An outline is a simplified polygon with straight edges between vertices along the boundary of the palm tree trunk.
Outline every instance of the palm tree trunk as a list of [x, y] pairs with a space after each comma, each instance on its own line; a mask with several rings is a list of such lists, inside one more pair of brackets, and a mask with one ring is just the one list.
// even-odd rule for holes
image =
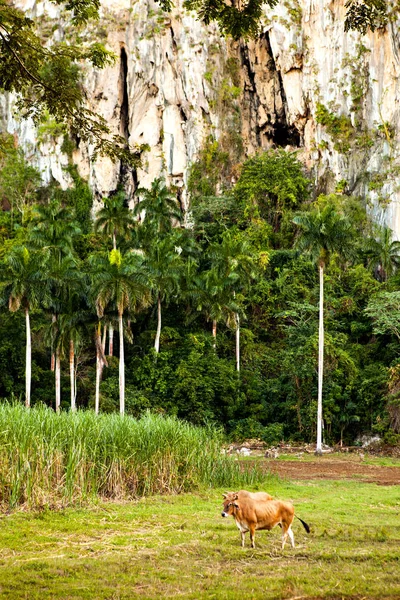
[[113, 326], [110, 322], [109, 327], [109, 353], [108, 351], [109, 356], [113, 356], [113, 348], [114, 330]]
[[103, 331], [102, 344], [103, 354], [105, 354], [106, 340], [107, 332], [107, 328], [105, 327], [104, 326]]
[[214, 320], [212, 322], [212, 328], [213, 344], [213, 348], [216, 349], [216, 345], [217, 327], [217, 322], [218, 321]]
[[160, 295], [158, 295], [157, 304], [157, 329], [154, 347], [157, 354], [159, 353], [160, 342], [162, 314], [161, 313], [161, 299]]
[[26, 391], [25, 404], [28, 409], [30, 407], [31, 395], [31, 333], [30, 324], [29, 309], [27, 308], [25, 309], [26, 327], [26, 386]]
[[102, 368], [100, 354], [98, 349], [96, 346], [96, 372], [95, 395], [95, 414], [99, 414], [100, 389], [101, 374]]
[[95, 326], [95, 336], [96, 358], [96, 372], [95, 395], [95, 414], [99, 414], [100, 392], [100, 386], [104, 365], [107, 364], [104, 353], [101, 337], [100, 331], [101, 325], [99, 321], [97, 328]]
[[70, 339], [69, 358], [70, 381], [71, 393], [71, 411], [74, 412], [76, 411], [75, 396], [75, 371], [74, 367], [75, 359], [74, 343], [72, 339]]
[[123, 325], [123, 316], [121, 312], [119, 315], [119, 332], [120, 342], [119, 365], [119, 383], [120, 405], [120, 414], [124, 416], [125, 408], [125, 382], [124, 359], [124, 348]]
[[[51, 371], [54, 372], [55, 368], [55, 354], [53, 349], [52, 347], [51, 360]], [[52, 322], [54, 328], [54, 324], [56, 321], [56, 315], [53, 314], [52, 317]]]
[[239, 314], [235, 312], [236, 330], [236, 369], [239, 373], [240, 369], [240, 321]]
[[55, 403], [55, 408], [57, 413], [60, 412], [61, 395], [60, 378], [60, 350], [57, 346], [55, 354], [55, 398], [56, 396]]
[[317, 415], [317, 435], [316, 454], [321, 455], [322, 453], [322, 398], [323, 376], [324, 340], [324, 327], [323, 312], [324, 290], [324, 265], [322, 262], [319, 266], [320, 292], [319, 307], [319, 342], [318, 365], [318, 392]]

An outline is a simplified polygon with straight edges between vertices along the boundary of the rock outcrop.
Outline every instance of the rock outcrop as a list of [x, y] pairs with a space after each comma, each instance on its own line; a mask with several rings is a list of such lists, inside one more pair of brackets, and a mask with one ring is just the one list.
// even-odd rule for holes
[[[98, 200], [112, 191], [122, 181], [130, 194], [138, 185], [147, 187], [156, 176], [163, 174], [181, 190], [181, 202], [186, 204], [185, 187], [189, 166], [196, 158], [208, 135], [218, 138], [229, 129], [240, 135], [246, 155], [274, 145], [298, 150], [299, 156], [314, 177], [316, 192], [348, 191], [368, 199], [377, 220], [388, 224], [400, 239], [400, 193], [398, 189], [400, 124], [399, 119], [400, 74], [398, 29], [393, 21], [384, 29], [365, 35], [344, 32], [344, 0], [283, 0], [274, 11], [267, 10], [261, 34], [257, 40], [234, 42], [220, 36], [216, 25], [205, 27], [194, 16], [175, 6], [170, 14], [163, 13], [154, 0], [103, 0], [100, 20], [90, 25], [86, 35], [103, 43], [117, 55], [116, 64], [103, 70], [89, 69], [84, 73], [89, 106], [106, 118], [113, 132], [123, 135], [129, 144], [148, 144], [149, 150], [142, 153], [141, 169], [126, 169], [104, 157], [93, 158], [92, 147], [79, 144], [71, 155], [81, 174], [87, 178]], [[70, 184], [64, 168], [68, 161], [61, 138], [39, 133], [29, 121], [19, 121], [13, 112], [13, 98], [7, 96], [0, 99], [0, 121], [2, 128], [16, 134], [31, 161], [39, 167], [46, 182], [54, 178], [64, 187]], [[19, 0], [19, 4], [36, 16], [43, 14], [59, 23], [58, 35], [69, 35], [58, 8], [48, 2]]]

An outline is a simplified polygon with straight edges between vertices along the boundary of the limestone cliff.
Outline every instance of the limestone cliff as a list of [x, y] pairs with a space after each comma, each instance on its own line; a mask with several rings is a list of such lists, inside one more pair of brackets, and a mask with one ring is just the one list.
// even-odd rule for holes
[[[344, 11], [343, 0], [282, 0], [277, 9], [266, 14], [261, 36], [255, 41], [234, 43], [221, 37], [216, 26], [204, 27], [191, 15], [177, 7], [169, 14], [164, 14], [153, 0], [103, 0], [100, 21], [92, 24], [86, 35], [105, 43], [117, 56], [116, 64], [101, 71], [90, 69], [84, 74], [89, 105], [106, 118], [114, 132], [122, 134], [130, 144], [148, 144], [150, 150], [142, 154], [142, 167], [135, 171], [123, 169], [106, 158], [93, 159], [91, 148], [79, 144], [72, 154], [82, 176], [88, 178], [98, 200], [115, 188], [120, 180], [131, 193], [137, 185], [147, 187], [156, 176], [163, 174], [182, 190], [181, 199], [185, 205], [185, 184], [189, 164], [194, 160], [208, 135], [219, 137], [228, 129], [241, 136], [247, 155], [274, 144], [299, 150], [299, 156], [313, 175], [317, 191], [347, 190], [369, 199], [376, 218], [389, 224], [400, 239], [400, 215], [397, 176], [400, 171], [399, 155], [399, 38], [394, 21], [384, 29], [364, 35], [343, 32]], [[69, 158], [63, 152], [62, 139], [36, 130], [29, 122], [20, 122], [13, 112], [13, 98], [3, 97], [0, 102], [0, 124], [16, 134], [31, 160], [39, 166], [45, 180], [53, 178], [68, 186], [68, 178], [63, 169]], [[36, 16], [44, 14], [58, 23], [58, 35], [68, 36], [68, 27], [58, 9], [46, 2], [19, 0], [19, 4]]]

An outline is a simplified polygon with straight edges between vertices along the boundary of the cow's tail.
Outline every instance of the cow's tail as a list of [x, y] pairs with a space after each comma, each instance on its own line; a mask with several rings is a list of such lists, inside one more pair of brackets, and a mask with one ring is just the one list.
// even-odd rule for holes
[[295, 516], [296, 518], [301, 521], [302, 524], [307, 533], [310, 533], [310, 528], [308, 524], [296, 515]]

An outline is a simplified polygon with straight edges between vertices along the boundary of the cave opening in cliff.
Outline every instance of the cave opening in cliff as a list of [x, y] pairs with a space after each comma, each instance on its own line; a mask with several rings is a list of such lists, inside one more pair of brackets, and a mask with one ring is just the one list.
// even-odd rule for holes
[[301, 143], [301, 137], [299, 132], [295, 126], [290, 126], [286, 123], [277, 122], [273, 129], [272, 136], [272, 140], [276, 146], [283, 147], [289, 146], [296, 147], [300, 147]]

